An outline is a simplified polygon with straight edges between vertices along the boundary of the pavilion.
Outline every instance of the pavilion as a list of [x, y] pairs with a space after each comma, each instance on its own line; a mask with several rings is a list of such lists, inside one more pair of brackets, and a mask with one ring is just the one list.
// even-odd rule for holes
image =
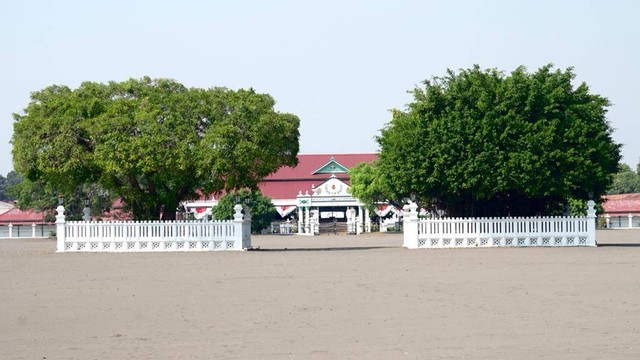
[[[267, 177], [259, 184], [259, 188], [264, 196], [270, 197], [279, 215], [277, 220], [285, 222], [297, 222], [298, 234], [305, 235], [312, 235], [324, 232], [344, 232], [358, 234], [371, 231], [370, 213], [362, 202], [352, 196], [350, 192], [349, 169], [361, 162], [371, 162], [379, 158], [377, 153], [360, 153], [358, 154], [308, 154], [298, 155], [298, 165], [294, 167], [283, 167], [273, 174]], [[210, 215], [210, 210], [217, 202], [215, 198], [190, 202], [184, 205], [187, 209], [198, 216]], [[385, 205], [381, 207], [379, 215], [387, 215], [391, 207]]]

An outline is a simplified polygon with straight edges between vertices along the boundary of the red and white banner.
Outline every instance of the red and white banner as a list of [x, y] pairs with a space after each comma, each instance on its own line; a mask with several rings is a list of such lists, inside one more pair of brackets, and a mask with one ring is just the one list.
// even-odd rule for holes
[[379, 205], [375, 212], [379, 217], [384, 217], [388, 215], [391, 211], [396, 212], [395, 208], [393, 206], [384, 204], [385, 205]]
[[279, 215], [283, 218], [287, 216], [293, 212], [296, 208], [296, 206], [277, 206], [275, 207]]

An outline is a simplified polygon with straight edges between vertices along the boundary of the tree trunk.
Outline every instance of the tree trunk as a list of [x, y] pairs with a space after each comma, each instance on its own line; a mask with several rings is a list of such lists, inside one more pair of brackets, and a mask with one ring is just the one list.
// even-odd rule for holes
[[177, 204], [172, 205], [174, 206], [168, 205], [170, 206], [165, 206], [162, 213], [162, 219], [163, 221], [176, 220], [177, 206]]

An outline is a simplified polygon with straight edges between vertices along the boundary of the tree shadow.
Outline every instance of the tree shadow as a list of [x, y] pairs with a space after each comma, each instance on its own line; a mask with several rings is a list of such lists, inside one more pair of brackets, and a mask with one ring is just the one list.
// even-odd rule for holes
[[248, 251], [269, 252], [319, 252], [342, 251], [363, 251], [383, 249], [392, 249], [401, 248], [401, 246], [366, 246], [361, 247], [335, 247], [313, 248], [254, 248], [253, 248]]
[[640, 247], [640, 243], [598, 243], [597, 246], [600, 247]]

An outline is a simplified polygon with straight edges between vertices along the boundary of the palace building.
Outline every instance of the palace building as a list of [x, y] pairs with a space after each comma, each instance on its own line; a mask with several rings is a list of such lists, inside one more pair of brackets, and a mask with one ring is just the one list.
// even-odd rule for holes
[[[297, 233], [303, 235], [312, 235], [324, 232], [336, 232], [359, 233], [371, 231], [370, 215], [364, 204], [351, 195], [348, 170], [360, 162], [371, 162], [377, 159], [378, 155], [374, 153], [362, 153], [360, 154], [316, 154], [298, 155], [298, 165], [294, 167], [283, 167], [260, 183], [259, 187], [264, 196], [270, 197], [279, 215], [277, 220], [296, 225]], [[217, 201], [213, 199], [190, 202], [184, 205], [188, 210], [201, 217], [208, 214]], [[381, 206], [379, 215], [384, 216], [388, 214], [392, 207]]]

